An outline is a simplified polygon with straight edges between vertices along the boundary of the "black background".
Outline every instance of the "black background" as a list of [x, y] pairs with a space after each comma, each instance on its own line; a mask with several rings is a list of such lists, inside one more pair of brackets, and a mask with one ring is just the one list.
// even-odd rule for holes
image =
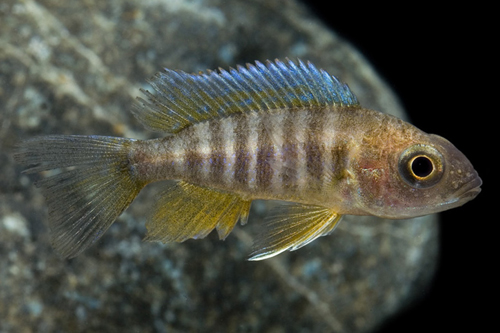
[[466, 331], [483, 332], [499, 326], [491, 324], [498, 309], [497, 301], [498, 287], [492, 282], [495, 276], [494, 243], [487, 235], [494, 235], [497, 217], [491, 206], [492, 200], [488, 192], [491, 182], [486, 174], [487, 161], [494, 157], [496, 143], [490, 125], [496, 123], [494, 100], [485, 89], [499, 81], [494, 78], [492, 64], [489, 60], [489, 46], [498, 42], [498, 38], [488, 37], [490, 31], [488, 14], [492, 9], [471, 5], [467, 7], [449, 6], [425, 7], [419, 2], [403, 2], [401, 7], [393, 6], [385, 8], [381, 6], [368, 8], [359, 3], [339, 4], [335, 2], [303, 0], [321, 19], [338, 34], [356, 47], [368, 60], [399, 96], [413, 124], [426, 132], [438, 134], [448, 139], [470, 159], [483, 180], [482, 193], [474, 200], [461, 207], [440, 214], [440, 259], [438, 269], [430, 290], [424, 294], [422, 299], [401, 314], [393, 318], [380, 328], [380, 332], [443, 332]]

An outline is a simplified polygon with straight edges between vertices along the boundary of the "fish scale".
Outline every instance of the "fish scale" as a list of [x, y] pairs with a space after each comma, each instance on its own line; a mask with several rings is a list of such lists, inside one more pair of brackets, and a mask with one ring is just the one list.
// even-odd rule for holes
[[[180, 149], [167, 148], [161, 159], [156, 159], [157, 151], [148, 148], [149, 142], [136, 141], [138, 158], [132, 158], [132, 164], [146, 168], [150, 172], [141, 172], [144, 183], [172, 179], [179, 179], [190, 183], [236, 193], [244, 197], [279, 200], [285, 200], [313, 204], [324, 204], [325, 198], [332, 197], [338, 201], [337, 193], [349, 175], [345, 171], [350, 151], [361, 144], [362, 136], [355, 140], [344, 124], [340, 122], [343, 113], [353, 113], [350, 109], [326, 111], [300, 108], [293, 111], [286, 110], [276, 110], [264, 113], [259, 112], [233, 115], [196, 124], [174, 136], [162, 139], [162, 147], [180, 147]], [[228, 133], [237, 138], [232, 144], [228, 144]], [[235, 146], [239, 146], [233, 156], [232, 151]], [[337, 186], [337, 191], [331, 193], [331, 188]], [[359, 111], [360, 117], [364, 117], [364, 112]], [[339, 203], [333, 203], [338, 210]], [[146, 156], [143, 152], [149, 152], [150, 156]], [[226, 171], [231, 177], [225, 177]]]
[[101, 136], [49, 136], [34, 138], [21, 142], [15, 155], [16, 160], [29, 167], [23, 172], [56, 171], [37, 183], [47, 200], [52, 243], [60, 256], [72, 258], [97, 241], [147, 184], [168, 179], [156, 199], [146, 224], [147, 230], [146, 241], [181, 242], [191, 238], [203, 238], [215, 229], [221, 239], [225, 239], [238, 222], [247, 223], [251, 201], [258, 199], [288, 201], [269, 212], [255, 240], [251, 260], [266, 259], [288, 250], [295, 250], [333, 231], [344, 215], [368, 215], [396, 219], [416, 217], [457, 207], [474, 198], [480, 191], [482, 181], [466, 157], [445, 138], [423, 132], [412, 125], [390, 115], [362, 107], [346, 84], [308, 62], [294, 62], [287, 59], [194, 74], [166, 69], [149, 80], [153, 92], [143, 90], [145, 97], [133, 110], [134, 115], [148, 129], [165, 133], [164, 139], [139, 140]]
[[[144, 181], [150, 182], [169, 179], [182, 179], [189, 182], [238, 193], [276, 199], [292, 196], [296, 198], [311, 196], [311, 191], [320, 191], [324, 182], [333, 178], [338, 180], [340, 175], [329, 178], [325, 177], [327, 169], [332, 169], [331, 160], [326, 160], [327, 155], [326, 151], [338, 151], [339, 147], [332, 146], [334, 140], [321, 144], [327, 128], [329, 132], [335, 131], [334, 126], [322, 126], [323, 113], [309, 110], [298, 110], [292, 113], [286, 112], [266, 113], [264, 118], [258, 114], [246, 115], [237, 115], [196, 125], [176, 136], [165, 139], [162, 145], [166, 147], [191, 147], [187, 149], [171, 149], [159, 160], [154, 158], [157, 152], [143, 147], [136, 148], [141, 154], [136, 163], [145, 167], [146, 161], [157, 161], [146, 169], [151, 171], [141, 173], [148, 176]], [[235, 128], [230, 126], [236, 122], [241, 124], [236, 135], [241, 142], [240, 150], [234, 155], [232, 140], [235, 136]], [[295, 123], [292, 135], [296, 135], [293, 141], [302, 144], [292, 144], [285, 142], [291, 135], [282, 127], [290, 122]], [[298, 156], [304, 156], [304, 163], [287, 163], [291, 161], [296, 161]], [[145, 151], [150, 151], [152, 156], [147, 158], [141, 153]], [[238, 160], [245, 160], [245, 167], [237, 163]], [[201, 142], [209, 143], [201, 146]], [[272, 136], [267, 132], [272, 131]], [[300, 137], [306, 137], [305, 141]]]

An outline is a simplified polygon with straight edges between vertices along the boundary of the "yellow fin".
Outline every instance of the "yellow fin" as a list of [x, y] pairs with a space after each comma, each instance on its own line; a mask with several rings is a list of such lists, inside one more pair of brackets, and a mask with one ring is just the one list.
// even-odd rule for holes
[[242, 199], [236, 195], [208, 188], [196, 186], [186, 182], [180, 181], [168, 186], [160, 195], [151, 217], [146, 225], [148, 232], [145, 240], [150, 241], [175, 242], [182, 242], [191, 238], [204, 238], [216, 227], [220, 239], [225, 239], [232, 230], [239, 218], [247, 216], [251, 202]]
[[292, 251], [306, 245], [321, 236], [330, 234], [338, 224], [342, 215], [320, 206], [299, 204], [289, 204], [278, 208], [270, 214], [266, 221], [266, 225], [263, 232], [254, 244], [254, 250], [249, 259], [254, 261], [266, 259], [277, 255], [287, 250]]

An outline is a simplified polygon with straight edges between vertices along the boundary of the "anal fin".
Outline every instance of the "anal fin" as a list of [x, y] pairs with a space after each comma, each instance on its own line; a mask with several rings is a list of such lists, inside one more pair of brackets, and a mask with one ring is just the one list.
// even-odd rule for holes
[[299, 204], [287, 204], [274, 209], [266, 219], [264, 229], [260, 236], [254, 243], [254, 250], [249, 259], [254, 261], [266, 259], [277, 255], [287, 250], [292, 251], [306, 245], [321, 236], [330, 234], [338, 224], [342, 216], [334, 211], [320, 206]]
[[251, 201], [244, 200], [237, 195], [208, 188], [196, 186], [184, 181], [180, 181], [169, 185], [159, 196], [149, 220], [146, 225], [148, 232], [145, 240], [150, 241], [173, 242], [182, 242], [191, 238], [199, 239], [206, 237], [215, 227], [220, 239], [225, 239], [232, 230], [239, 219], [248, 217]]

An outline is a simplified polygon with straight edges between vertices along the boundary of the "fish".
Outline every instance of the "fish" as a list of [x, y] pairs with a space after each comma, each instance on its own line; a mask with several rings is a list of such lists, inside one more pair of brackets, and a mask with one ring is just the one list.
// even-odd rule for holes
[[145, 140], [105, 136], [53, 135], [34, 137], [19, 143], [14, 158], [26, 167], [24, 173], [52, 172], [35, 183], [46, 198], [51, 239], [55, 251], [64, 258], [74, 258], [99, 239], [148, 183], [164, 181], [162, 191], [156, 198], [146, 223], [147, 231], [145, 240], [167, 243], [204, 238], [215, 229], [222, 240], [229, 235], [237, 223], [246, 224], [252, 200], [275, 200], [281, 203], [266, 216], [248, 260], [264, 260], [288, 250], [296, 250], [318, 238], [332, 233], [344, 215], [365, 215], [391, 219], [406, 219], [439, 212], [460, 206], [476, 197], [483, 183], [468, 158], [447, 140], [437, 135], [425, 133], [411, 124], [391, 115], [362, 107], [347, 85], [310, 62], [285, 58], [216, 70], [191, 74], [178, 70], [165, 69], [147, 81], [153, 90], [140, 89], [143, 94], [131, 111], [146, 129], [163, 133], [161, 138]]

